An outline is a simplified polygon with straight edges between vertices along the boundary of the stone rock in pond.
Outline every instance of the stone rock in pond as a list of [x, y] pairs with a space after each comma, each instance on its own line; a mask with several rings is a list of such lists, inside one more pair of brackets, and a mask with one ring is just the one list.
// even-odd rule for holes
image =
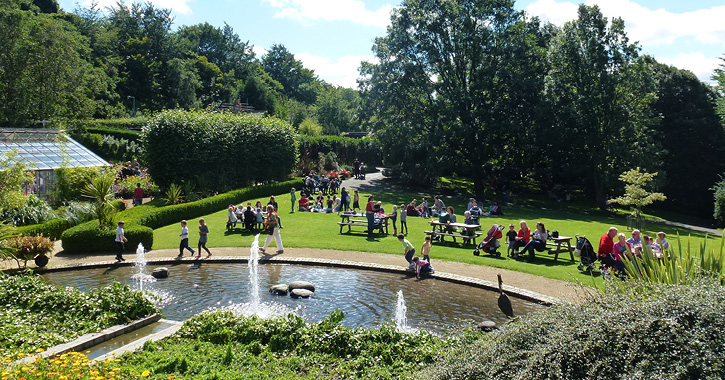
[[152, 276], [155, 278], [166, 278], [168, 277], [169, 269], [165, 267], [158, 267], [160, 268], [155, 268], [152, 273]]
[[270, 293], [276, 295], [281, 295], [283, 296], [288, 294], [288, 285], [286, 284], [278, 284], [270, 287], [269, 290]]
[[303, 289], [308, 290], [312, 292], [315, 292], [315, 286], [311, 283], [304, 281], [294, 281], [288, 285], [289, 291], [291, 291], [295, 289]]
[[308, 298], [315, 294], [313, 292], [306, 289], [294, 289], [290, 291], [290, 296], [293, 298]]
[[496, 324], [496, 323], [490, 320], [485, 320], [477, 324], [477, 326], [481, 331], [486, 332], [491, 332], [499, 329], [498, 328]]

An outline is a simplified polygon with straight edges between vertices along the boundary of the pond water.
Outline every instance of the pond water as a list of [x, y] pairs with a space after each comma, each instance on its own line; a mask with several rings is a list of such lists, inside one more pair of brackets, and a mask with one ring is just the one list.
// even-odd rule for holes
[[[400, 274], [352, 269], [279, 264], [263, 264], [258, 267], [258, 286], [261, 304], [265, 310], [273, 310], [275, 314], [294, 313], [311, 322], [318, 321], [338, 308], [346, 314], [342, 324], [352, 327], [372, 327], [395, 320], [398, 293], [401, 289], [407, 306], [407, 326], [441, 332], [466, 322], [479, 322], [486, 318], [502, 324], [507, 319], [497, 306], [498, 293], [477, 288], [428, 278], [420, 280]], [[169, 278], [157, 280], [147, 274], [143, 278], [143, 290], [158, 296], [164, 318], [181, 321], [205, 310], [220, 308], [231, 308], [243, 312], [248, 309], [252, 290], [247, 264], [206, 263], [200, 266], [184, 264], [169, 265]], [[77, 288], [83, 291], [108, 285], [114, 282], [125, 283], [136, 290], [140, 287], [135, 267], [114, 267], [106, 269], [88, 269], [76, 271], [48, 273], [43, 275], [49, 283]], [[296, 280], [309, 281], [316, 286], [315, 295], [307, 300], [269, 294], [266, 289], [273, 284], [288, 283]], [[540, 310], [543, 306], [511, 297], [515, 314], [521, 315]], [[149, 264], [145, 272], [150, 274], [154, 267]]]

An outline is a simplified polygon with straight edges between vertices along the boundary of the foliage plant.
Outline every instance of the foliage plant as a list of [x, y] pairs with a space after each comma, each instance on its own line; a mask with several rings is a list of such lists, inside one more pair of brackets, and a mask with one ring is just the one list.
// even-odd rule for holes
[[677, 239], [677, 247], [672, 247], [658, 259], [649, 248], [644, 245], [642, 257], [624, 256], [622, 260], [626, 267], [628, 276], [635, 280], [650, 283], [657, 283], [677, 285], [693, 284], [703, 278], [713, 278], [725, 286], [725, 238], [720, 238], [719, 249], [708, 247], [707, 235], [702, 244], [698, 246], [696, 251], [690, 248], [689, 240], [686, 247], [682, 247], [680, 239]]
[[620, 205], [628, 206], [632, 206], [632, 216], [638, 219], [641, 217], [642, 208], [658, 201], [663, 201], [668, 198], [662, 193], [656, 192], [651, 192], [647, 190], [648, 184], [653, 181], [658, 173], [648, 173], [638, 168], [623, 172], [618, 179], [625, 184], [625, 194], [610, 201]]
[[132, 175], [118, 180], [116, 195], [121, 198], [125, 199], [129, 199], [133, 198], [133, 193], [139, 183], [144, 191], [145, 197], [154, 197], [159, 193], [159, 189], [150, 176], [142, 177], [136, 175]]
[[169, 187], [167, 191], [165, 192], [163, 200], [168, 205], [175, 205], [183, 202], [184, 198], [184, 194], [180, 185], [174, 184], [172, 183]]
[[101, 174], [102, 169], [98, 167], [85, 168], [81, 167], [76, 168], [68, 167], [63, 167], [55, 170], [56, 181], [53, 195], [56, 201], [60, 203], [73, 201], [88, 200], [82, 196], [82, 189], [95, 177]]
[[314, 137], [322, 135], [322, 126], [320, 125], [311, 118], [307, 117], [302, 122], [298, 127], [298, 132], [303, 135]]
[[0, 222], [0, 260], [5, 260], [16, 259], [16, 251], [15, 247], [10, 244], [10, 240], [18, 236], [18, 232], [16, 231], [15, 227], [10, 224]]
[[35, 352], [38, 348], [46, 349], [54, 345], [66, 342], [86, 333], [95, 332], [114, 325], [128, 322], [157, 312], [156, 306], [141, 293], [132, 290], [127, 286], [116, 283], [110, 286], [85, 293], [73, 288], [63, 288], [48, 284], [41, 277], [33, 275], [18, 275], [14, 276], [0, 275], [0, 304], [5, 305], [0, 310], [0, 334], [3, 338], [0, 342], [0, 356], [14, 355], [18, 353]]
[[725, 377], [725, 368], [721, 364], [725, 358], [725, 336], [721, 332], [725, 327], [725, 293], [720, 283], [708, 278], [687, 285], [648, 284], [635, 281], [622, 283], [615, 282], [605, 292], [592, 294], [584, 304], [569, 304], [554, 306], [506, 325], [500, 333], [486, 335], [482, 339], [459, 347], [450, 354], [440, 355], [437, 363], [419, 372], [418, 377], [424, 379], [583, 379], [587, 378], [616, 379], [719, 379]]
[[714, 192], [714, 206], [713, 217], [721, 226], [725, 226], [725, 175], [721, 176], [719, 181], [715, 184], [711, 190]]
[[[77, 352], [71, 352], [52, 357], [44, 357], [40, 354], [46, 351], [41, 348], [31, 353], [19, 353], [14, 356], [8, 356], [4, 359], [21, 359], [31, 355], [35, 357], [29, 364], [17, 364], [2, 371], [4, 377], [11, 376], [18, 379], [34, 380], [57, 379], [68, 379], [91, 380], [119, 378], [120, 369], [119, 365], [120, 359], [108, 358], [101, 362], [95, 362], [90, 360], [85, 353]], [[148, 377], [149, 371], [134, 374], [136, 378]]]
[[112, 135], [107, 135], [95, 133], [85, 133], [78, 135], [73, 135], [76, 140], [104, 159], [114, 161], [130, 161], [136, 158], [142, 157], [143, 153], [143, 147], [136, 141], [139, 137], [136, 132], [136, 140], [129, 140], [125, 138], [118, 138]]
[[111, 221], [115, 210], [112, 204], [114, 197], [113, 185], [116, 177], [110, 172], [101, 172], [93, 178], [81, 191], [82, 195], [92, 200], [94, 207], [95, 215], [98, 220], [101, 229], [107, 228], [111, 225]]
[[197, 177], [204, 177], [204, 181], [211, 184], [213, 189], [229, 189], [249, 185], [253, 183], [267, 183], [287, 178], [296, 161], [297, 144], [294, 131], [290, 125], [276, 118], [251, 115], [239, 115], [175, 110], [162, 112], [152, 119], [144, 129], [142, 139], [145, 149], [145, 157], [149, 172], [160, 187], [166, 187], [179, 180], [197, 182]]
[[7, 209], [0, 212], [0, 220], [8, 220], [17, 226], [22, 226], [41, 223], [55, 218], [56, 214], [47, 202], [33, 194], [24, 196], [24, 205], [21, 207], [13, 209]]
[[34, 176], [28, 163], [18, 155], [16, 151], [11, 151], [0, 154], [0, 211], [6, 210], [9, 211], [17, 210], [25, 206], [27, 199], [23, 192], [23, 185], [27, 183], [31, 185], [34, 181]]
[[6, 244], [14, 250], [14, 256], [19, 268], [27, 268], [27, 260], [31, 260], [37, 256], [42, 255], [46, 255], [52, 252], [54, 248], [54, 243], [51, 239], [41, 236], [20, 236], [8, 239]]
[[[17, 226], [17, 231], [24, 236], [39, 236], [37, 235], [45, 236], [51, 239], [56, 240], [60, 239], [61, 234], [67, 229], [74, 225], [74, 220], [61, 217], [49, 220], [42, 223], [18, 227]], [[92, 214], [84, 220], [90, 220], [94, 218], [94, 214]], [[93, 213], [92, 209], [90, 213]]]

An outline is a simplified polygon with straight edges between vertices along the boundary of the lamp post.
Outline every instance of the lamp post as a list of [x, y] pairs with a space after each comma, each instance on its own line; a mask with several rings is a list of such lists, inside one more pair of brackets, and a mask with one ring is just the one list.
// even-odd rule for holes
[[132, 100], [133, 107], [132, 105], [133, 112], [132, 110], [133, 117], [136, 117], [135, 97], [135, 96], [130, 95], [126, 97], [129, 99], [133, 99]]

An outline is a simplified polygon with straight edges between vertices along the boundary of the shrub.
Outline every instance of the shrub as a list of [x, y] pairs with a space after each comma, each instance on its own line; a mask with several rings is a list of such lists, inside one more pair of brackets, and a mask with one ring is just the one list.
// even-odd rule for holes
[[54, 193], [55, 198], [59, 202], [76, 201], [86, 199], [82, 196], [81, 191], [91, 180], [91, 179], [100, 174], [102, 169], [97, 167], [91, 168], [84, 168], [80, 167], [76, 168], [66, 168], [55, 169], [56, 183]]
[[714, 193], [714, 210], [713, 217], [720, 225], [725, 227], [725, 175], [722, 175], [720, 181], [715, 184], [715, 186], [711, 189]]
[[94, 133], [75, 134], [73, 136], [77, 141], [104, 159], [114, 161], [130, 161], [135, 158], [142, 156], [143, 147], [138, 142], [124, 138], [117, 138], [113, 136]]
[[[68, 229], [61, 234], [63, 248], [66, 252], [73, 253], [98, 252], [110, 252], [116, 250], [115, 242], [115, 229], [100, 229], [97, 221], [90, 221]], [[140, 242], [149, 250], [153, 245], [153, 229], [138, 224], [126, 223], [124, 228], [125, 236], [128, 240], [125, 246], [127, 250], [135, 250]]]
[[72, 120], [67, 122], [66, 128], [72, 133], [95, 133], [111, 135], [117, 138], [125, 138], [129, 140], [138, 141], [140, 134], [139, 132], [148, 120], [142, 116], [137, 118], [105, 119]]
[[693, 285], [658, 285], [631, 282], [620, 284], [580, 305], [574, 304], [555, 306], [508, 325], [500, 333], [492, 334], [443, 356], [437, 365], [419, 375], [422, 379], [580, 379], [585, 378], [618, 379], [719, 379], [725, 377], [725, 367], [721, 365], [725, 357], [725, 335], [721, 334], [725, 326], [725, 293], [717, 281], [705, 280]]
[[339, 163], [352, 164], [355, 158], [357, 158], [371, 168], [382, 163], [380, 143], [374, 137], [366, 137], [361, 139], [348, 137], [332, 136], [327, 136], [313, 137], [302, 135], [298, 135], [299, 147], [299, 153], [300, 157], [305, 157], [318, 158], [320, 153], [325, 154], [334, 152]]
[[64, 231], [72, 226], [71, 222], [67, 219], [59, 218], [49, 220], [43, 223], [19, 227], [17, 229], [18, 232], [24, 236], [44, 236], [54, 240], [60, 239], [63, 232]]
[[10, 220], [15, 226], [20, 226], [36, 224], [55, 218], [56, 216], [49, 204], [44, 200], [32, 194], [27, 196], [25, 206], [15, 209], [3, 210], [0, 214], [0, 220]]
[[144, 128], [142, 139], [145, 149], [145, 159], [150, 173], [159, 186], [166, 188], [172, 183], [178, 183], [182, 181], [208, 184], [212, 189], [223, 190], [258, 183], [265, 183], [286, 178], [294, 166], [297, 156], [295, 133], [289, 124], [273, 117], [264, 117], [257, 115], [238, 115], [174, 110], [160, 113]]
[[123, 199], [117, 199], [112, 201], [111, 200], [111, 205], [117, 213], [125, 210], [128, 207]]
[[[288, 192], [291, 187], [301, 188], [301, 182], [297, 180], [239, 189], [193, 202], [161, 207], [149, 203], [131, 208], [116, 215], [115, 220], [124, 220], [126, 237], [130, 240], [125, 248], [134, 250], [140, 241], [148, 249], [152, 249], [153, 237], [153, 229], [176, 223], [181, 220], [194, 218], [209, 214], [226, 208], [230, 204], [237, 204], [243, 201]], [[98, 231], [98, 222], [92, 221], [71, 228], [62, 233], [61, 238], [64, 250], [69, 253], [82, 252], [101, 252], [114, 250], [114, 243], [115, 229]]]

